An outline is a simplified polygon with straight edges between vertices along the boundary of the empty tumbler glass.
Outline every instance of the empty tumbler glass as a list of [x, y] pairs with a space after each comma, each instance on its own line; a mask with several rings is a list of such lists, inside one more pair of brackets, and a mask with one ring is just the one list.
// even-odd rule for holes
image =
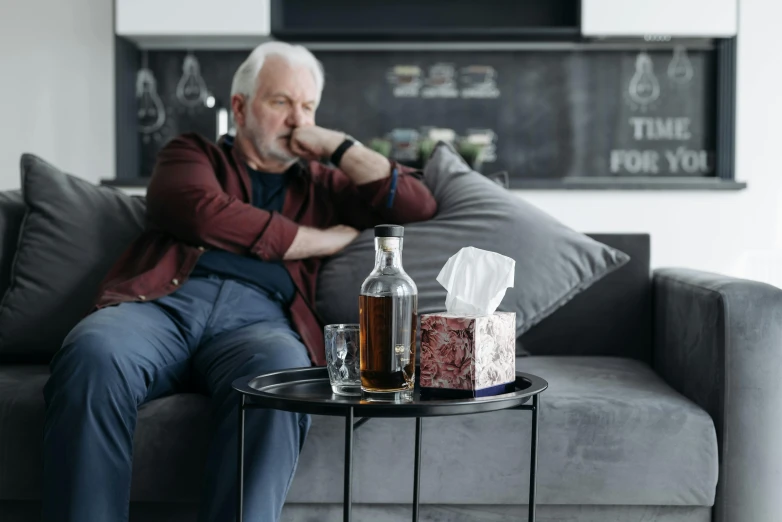
[[359, 340], [359, 324], [331, 324], [324, 327], [325, 350], [327, 366], [332, 390], [335, 394], [344, 395], [361, 395], [360, 365], [359, 356], [360, 347]]

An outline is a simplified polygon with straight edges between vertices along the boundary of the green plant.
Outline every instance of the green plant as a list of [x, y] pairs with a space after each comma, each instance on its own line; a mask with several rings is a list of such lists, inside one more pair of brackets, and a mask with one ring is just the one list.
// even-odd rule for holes
[[390, 140], [379, 138], [372, 138], [367, 146], [371, 149], [387, 158], [390, 156], [392, 149], [392, 145]]
[[425, 165], [431, 156], [436, 144], [434, 140], [429, 139], [425, 139], [419, 142], [419, 153], [418, 157], [422, 165]]
[[[461, 139], [453, 144], [458, 153], [463, 157], [470, 167], [476, 170], [480, 168], [480, 156], [483, 149], [484, 145], [471, 142], [465, 139]], [[416, 167], [423, 167], [431, 156], [437, 143], [436, 141], [428, 138], [424, 138], [415, 145], [417, 148], [417, 160], [414, 162]], [[393, 149], [393, 145], [390, 139], [376, 137], [369, 140], [367, 146], [387, 158], [390, 158]]]
[[478, 162], [480, 154], [483, 148], [483, 145], [470, 142], [465, 140], [461, 140], [458, 145], [457, 150], [459, 153], [472, 168], [479, 168]]

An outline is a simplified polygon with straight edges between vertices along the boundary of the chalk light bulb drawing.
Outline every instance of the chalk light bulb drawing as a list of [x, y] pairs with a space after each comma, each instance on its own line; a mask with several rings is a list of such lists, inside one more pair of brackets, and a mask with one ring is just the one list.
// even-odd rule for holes
[[188, 107], [195, 107], [206, 103], [209, 95], [206, 84], [200, 72], [200, 65], [197, 59], [192, 53], [188, 53], [185, 58], [183, 64], [183, 73], [177, 85], [176, 97], [184, 105]]
[[669, 63], [667, 72], [670, 79], [678, 83], [683, 84], [689, 82], [692, 78], [694, 73], [693, 68], [684, 46], [679, 45], [675, 47], [673, 57], [670, 63]]
[[642, 106], [652, 103], [657, 100], [660, 94], [660, 88], [659, 83], [653, 72], [653, 66], [651, 58], [646, 52], [640, 52], [636, 59], [636, 71], [629, 84], [629, 95], [632, 100]]
[[148, 136], [156, 132], [163, 127], [166, 119], [165, 107], [157, 92], [156, 80], [151, 70], [143, 68], [137, 72], [136, 87], [136, 96], [138, 105], [138, 122], [140, 131], [148, 141]]

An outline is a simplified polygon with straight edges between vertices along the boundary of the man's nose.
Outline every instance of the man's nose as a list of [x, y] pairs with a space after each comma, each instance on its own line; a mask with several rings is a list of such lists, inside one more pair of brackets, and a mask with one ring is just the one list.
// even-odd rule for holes
[[295, 128], [303, 125], [305, 121], [305, 117], [304, 112], [301, 108], [296, 108], [294, 107], [291, 111], [288, 116], [288, 125]]

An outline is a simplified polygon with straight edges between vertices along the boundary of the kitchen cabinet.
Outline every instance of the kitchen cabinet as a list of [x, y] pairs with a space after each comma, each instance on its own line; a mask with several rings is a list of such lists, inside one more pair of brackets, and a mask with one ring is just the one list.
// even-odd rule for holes
[[582, 0], [581, 9], [581, 31], [584, 36], [593, 37], [621, 37], [652, 36], [725, 38], [735, 36], [737, 31], [737, 22], [738, 0]]
[[579, 11], [580, 0], [493, 0], [481, 3], [474, 0], [329, 0], [271, 0], [272, 23], [271, 30], [275, 38], [288, 41], [319, 42], [421, 42], [442, 41], [455, 42], [478, 41], [536, 41], [571, 40], [578, 37]]
[[225, 0], [219, 3], [209, 0], [115, 0], [115, 31], [117, 35], [126, 37], [142, 45], [157, 42], [177, 44], [200, 43], [239, 42], [243, 40], [257, 43], [262, 39], [268, 37], [270, 32], [270, 0]]

